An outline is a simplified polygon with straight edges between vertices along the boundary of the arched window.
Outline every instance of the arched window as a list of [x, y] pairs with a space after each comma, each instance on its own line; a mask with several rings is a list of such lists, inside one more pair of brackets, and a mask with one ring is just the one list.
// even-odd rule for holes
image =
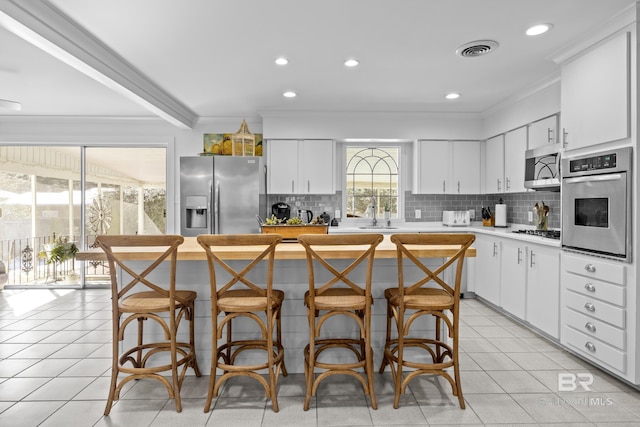
[[388, 218], [399, 218], [399, 163], [400, 151], [399, 147], [368, 147], [346, 146], [346, 209], [347, 217], [356, 218], [373, 218], [374, 213], [376, 218], [385, 218], [385, 212], [389, 212]]

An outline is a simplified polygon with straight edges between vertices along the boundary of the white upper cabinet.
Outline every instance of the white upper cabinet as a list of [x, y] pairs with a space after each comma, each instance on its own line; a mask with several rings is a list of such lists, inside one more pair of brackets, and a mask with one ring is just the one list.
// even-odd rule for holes
[[414, 147], [414, 179], [413, 194], [480, 194], [480, 141], [474, 141], [418, 140]]
[[297, 181], [298, 168], [297, 164], [298, 158], [298, 140], [269, 140], [265, 142], [267, 149], [267, 174], [268, 178], [267, 183], [268, 192], [276, 194], [289, 194], [295, 192]]
[[558, 143], [558, 115], [554, 115], [549, 117], [542, 119], [532, 123], [528, 126], [528, 149], [534, 149], [545, 145]]
[[527, 144], [527, 127], [524, 126], [506, 133], [504, 139], [504, 192], [508, 193], [513, 192], [522, 192], [526, 191], [524, 184], [525, 153]]
[[415, 142], [414, 149], [414, 177], [413, 194], [445, 194], [447, 191], [447, 186], [449, 179], [449, 171], [451, 168], [449, 156], [449, 141], [443, 140], [420, 140]]
[[267, 158], [268, 192], [274, 194], [335, 194], [335, 141], [329, 140], [267, 140]]
[[629, 76], [630, 70], [629, 33], [625, 32], [609, 39], [576, 59], [561, 65], [561, 107], [562, 141], [567, 149], [573, 149], [628, 138], [630, 133], [630, 97]]
[[485, 147], [485, 168], [484, 172], [485, 180], [485, 193], [499, 193], [504, 192], [504, 135], [498, 135], [487, 140]]
[[458, 194], [478, 194], [481, 192], [480, 177], [480, 163], [481, 145], [480, 141], [451, 141], [453, 165], [453, 173], [449, 193]]

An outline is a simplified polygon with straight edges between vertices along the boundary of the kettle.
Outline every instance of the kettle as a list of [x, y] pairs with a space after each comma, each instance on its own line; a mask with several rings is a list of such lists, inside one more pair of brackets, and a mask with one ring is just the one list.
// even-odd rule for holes
[[313, 219], [313, 212], [310, 210], [301, 209], [297, 210], [297, 216], [305, 223], [310, 223]]

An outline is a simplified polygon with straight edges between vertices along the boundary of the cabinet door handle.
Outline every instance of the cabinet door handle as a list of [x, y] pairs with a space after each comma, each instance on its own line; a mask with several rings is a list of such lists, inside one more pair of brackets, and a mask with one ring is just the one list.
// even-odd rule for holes
[[592, 264], [588, 264], [585, 266], [585, 270], [591, 273], [595, 273], [596, 271], [596, 266]]
[[446, 180], [443, 180], [442, 185], [443, 191], [442, 189], [443, 193], [446, 193]]
[[508, 178], [506, 178], [506, 187], [505, 191], [510, 191], [510, 179]]
[[530, 267], [533, 268], [534, 268], [535, 264], [535, 254], [532, 250], [531, 252], [530, 257]]
[[308, 188], [307, 192], [310, 193], [310, 180], [308, 180]]
[[564, 146], [565, 148], [568, 143], [568, 133], [565, 128], [562, 129], [563, 133], [562, 138], [563, 148]]
[[548, 128], [548, 143], [553, 143], [553, 139], [554, 130], [552, 128]]
[[518, 248], [517, 258], [517, 262], [519, 265], [522, 261], [522, 256], [521, 258], [522, 253], [522, 249], [520, 248]]
[[459, 195], [460, 192], [460, 181], [458, 181], [457, 184], [457, 191]]
[[501, 182], [499, 178], [497, 178], [497, 191], [501, 191]]
[[596, 309], [593, 303], [587, 302], [589, 303], [585, 303], [584, 307], [587, 311], [594, 312], [596, 311]]
[[585, 349], [586, 347], [589, 351], [594, 352], [596, 351], [596, 346], [591, 342], [586, 342], [585, 345]]
[[589, 322], [586, 322], [584, 326], [585, 326], [585, 328], [591, 332], [595, 332], [596, 331], [596, 327], [593, 323]]
[[496, 257], [497, 255], [497, 243], [494, 243], [493, 246], [493, 257]]
[[591, 283], [588, 283], [584, 286], [587, 291], [591, 292], [595, 292], [596, 290], [595, 286]]
[[292, 194], [294, 191], [294, 180], [292, 180]]

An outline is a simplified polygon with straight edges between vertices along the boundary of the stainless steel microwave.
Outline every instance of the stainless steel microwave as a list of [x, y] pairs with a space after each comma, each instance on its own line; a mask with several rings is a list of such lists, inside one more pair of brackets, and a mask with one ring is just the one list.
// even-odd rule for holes
[[525, 166], [524, 187], [528, 189], [554, 191], [560, 191], [560, 164], [561, 144], [549, 144], [536, 148], [525, 151]]

